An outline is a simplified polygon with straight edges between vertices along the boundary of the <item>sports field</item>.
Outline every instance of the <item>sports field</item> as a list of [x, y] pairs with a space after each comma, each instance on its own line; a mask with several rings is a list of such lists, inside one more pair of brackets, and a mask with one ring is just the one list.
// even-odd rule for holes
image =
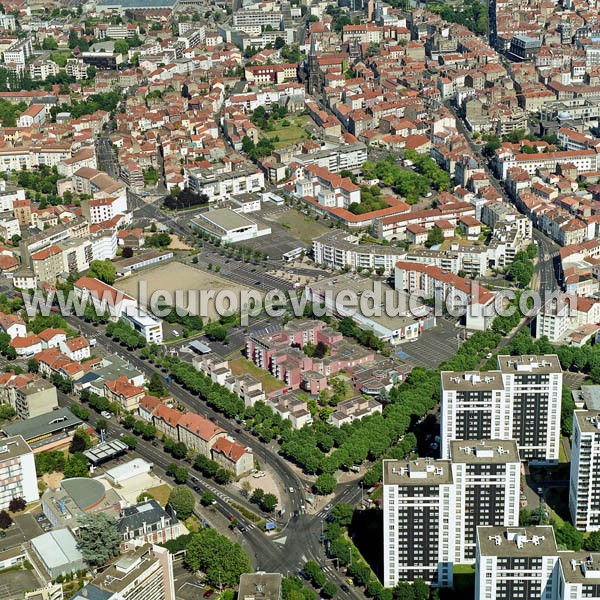
[[[177, 262], [170, 262], [128, 277], [116, 282], [115, 287], [132, 296], [146, 306], [151, 302], [155, 305], [167, 305], [186, 309], [192, 314], [213, 320], [217, 319], [219, 315], [214, 299], [219, 296], [219, 292], [229, 292], [239, 306], [241, 292], [248, 292], [251, 288], [239, 284], [213, 273], [209, 273], [185, 264]], [[211, 299], [209, 293], [214, 292]], [[228, 306], [227, 300], [224, 307]]]

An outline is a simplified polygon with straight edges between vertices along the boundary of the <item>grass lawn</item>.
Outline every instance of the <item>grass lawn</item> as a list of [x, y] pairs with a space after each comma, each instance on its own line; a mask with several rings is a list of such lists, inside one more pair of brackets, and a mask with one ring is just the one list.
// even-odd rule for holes
[[278, 215], [276, 221], [290, 231], [290, 234], [307, 244], [312, 245], [313, 239], [329, 231], [329, 228], [317, 221], [299, 212], [294, 209], [290, 209]]
[[162, 484], [162, 485], [151, 488], [147, 490], [148, 494], [149, 494], [160, 503], [163, 507], [167, 504], [171, 489], [167, 484]]
[[285, 384], [257, 366], [250, 361], [242, 357], [229, 361], [229, 367], [234, 375], [250, 374], [260, 381], [262, 383], [263, 389], [267, 394], [285, 387]]
[[[283, 119], [276, 121], [277, 125], [275, 129], [267, 132], [261, 131], [262, 135], [269, 138], [279, 137], [279, 142], [275, 142], [275, 148], [278, 149], [294, 144], [308, 137], [305, 127], [311, 117], [304, 115], [288, 115]], [[286, 119], [291, 124], [286, 128], [280, 124]]]
[[545, 495], [546, 504], [549, 510], [551, 518], [558, 517], [558, 521], [570, 521], [570, 514], [568, 500], [568, 488], [550, 488]]
[[475, 565], [473, 564], [454, 564], [453, 567], [453, 573], [456, 574], [474, 574], [475, 572]]

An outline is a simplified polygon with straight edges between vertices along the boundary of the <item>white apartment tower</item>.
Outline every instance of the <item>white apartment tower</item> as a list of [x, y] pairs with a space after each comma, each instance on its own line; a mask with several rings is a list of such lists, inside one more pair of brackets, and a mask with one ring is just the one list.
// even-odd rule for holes
[[28, 503], [39, 500], [39, 496], [33, 451], [22, 436], [18, 435], [0, 440], [0, 510], [7, 509], [12, 499], [17, 498], [22, 498]]
[[475, 562], [476, 532], [477, 527], [482, 525], [512, 527], [519, 525], [520, 470], [520, 459], [516, 442], [512, 440], [483, 440], [474, 442], [450, 442], [454, 488], [456, 522], [454, 547], [455, 551], [454, 562], [460, 564]]
[[498, 356], [498, 370], [486, 372], [441, 372], [442, 397], [441, 402], [441, 454], [443, 459], [449, 459], [451, 440], [516, 439], [521, 459], [535, 463], [554, 463], [558, 461], [562, 383], [562, 370], [557, 355], [539, 356]]
[[176, 600], [174, 586], [173, 568], [172, 557], [166, 548], [154, 545], [144, 544], [132, 551], [122, 555], [91, 582], [79, 590], [72, 600], [88, 600], [99, 598], [106, 600]]
[[476, 571], [475, 578], [475, 600], [554, 600], [559, 598], [559, 560], [553, 528], [549, 526], [540, 526], [521, 528], [486, 527], [477, 527]]
[[499, 372], [493, 371], [487, 373], [471, 372], [441, 372], [441, 458], [446, 459], [450, 458], [450, 442], [454, 440], [510, 439], [510, 418], [507, 411], [508, 407], [505, 397], [502, 379]]
[[434, 461], [427, 458], [412, 461], [383, 460], [384, 508], [384, 587], [394, 587], [399, 581], [412, 581], [422, 579], [436, 586], [447, 587], [452, 585], [452, 565], [454, 557], [455, 503], [451, 465], [449, 461]]
[[545, 355], [543, 356], [498, 356], [498, 362], [505, 388], [507, 399], [510, 399], [512, 419], [512, 436], [518, 443], [522, 460], [541, 463], [558, 461], [560, 433], [560, 422], [562, 391], [562, 369], [557, 355]]
[[570, 477], [569, 504], [572, 521], [576, 528], [585, 531], [595, 531], [600, 529], [600, 412], [596, 410], [578, 410], [574, 411], [571, 464]]

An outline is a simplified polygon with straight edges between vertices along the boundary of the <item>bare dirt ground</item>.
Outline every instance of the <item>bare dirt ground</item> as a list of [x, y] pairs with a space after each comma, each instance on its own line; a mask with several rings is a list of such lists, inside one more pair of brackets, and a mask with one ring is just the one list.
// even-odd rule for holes
[[171, 236], [172, 240], [170, 246], [169, 244], [169, 249], [174, 250], [194, 250], [194, 248], [181, 240], [177, 234], [172, 234]]
[[[209, 273], [177, 261], [173, 261], [125, 278], [116, 282], [114, 286], [139, 300], [144, 304], [148, 303], [156, 292], [160, 291], [169, 295], [161, 298], [160, 302], [174, 306], [179, 306], [194, 314], [209, 318], [213, 320], [219, 317], [215, 305], [215, 296], [225, 290], [231, 291], [232, 295], [236, 298], [239, 306], [241, 292], [250, 290], [250, 288], [233, 282], [214, 273]], [[200, 295], [202, 291], [215, 293], [212, 299]], [[199, 302], [203, 298], [207, 299], [203, 302]]]
[[63, 473], [49, 473], [51, 474], [45, 473], [41, 478], [43, 483], [48, 487], [52, 489], [57, 489], [60, 485], [61, 482], [64, 477]]

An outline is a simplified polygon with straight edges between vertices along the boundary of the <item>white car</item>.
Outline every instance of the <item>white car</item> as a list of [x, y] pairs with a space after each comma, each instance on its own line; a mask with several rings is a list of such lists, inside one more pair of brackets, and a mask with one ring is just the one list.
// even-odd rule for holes
[[110, 412], [106, 411], [103, 411], [99, 414], [106, 419], [110, 419], [112, 416]]
[[289, 491], [292, 495], [294, 493], [294, 489], [293, 487], [289, 487]]

